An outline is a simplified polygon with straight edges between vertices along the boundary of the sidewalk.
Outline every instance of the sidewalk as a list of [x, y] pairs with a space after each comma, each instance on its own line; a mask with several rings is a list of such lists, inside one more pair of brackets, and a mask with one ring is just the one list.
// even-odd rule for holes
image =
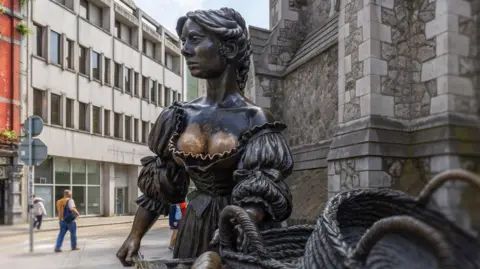
[[[98, 226], [111, 225], [131, 223], [133, 222], [134, 216], [116, 216], [112, 217], [80, 217], [77, 221], [77, 227], [87, 227]], [[25, 223], [26, 224], [20, 224], [8, 226], [0, 226], [0, 238], [5, 237], [14, 236], [24, 234], [29, 232], [29, 224]], [[36, 233], [40, 232], [55, 231], [59, 229], [59, 225], [58, 220], [47, 220], [42, 223], [41, 230], [34, 232]]]

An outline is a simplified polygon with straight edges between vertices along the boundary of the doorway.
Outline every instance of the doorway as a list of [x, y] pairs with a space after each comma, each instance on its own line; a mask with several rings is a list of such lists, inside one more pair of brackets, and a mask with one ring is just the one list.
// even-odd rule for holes
[[120, 188], [115, 188], [115, 215], [124, 215], [128, 213], [128, 191], [127, 193], [128, 188], [126, 187], [122, 187]]
[[6, 180], [0, 180], [0, 225], [5, 225], [5, 213], [6, 201], [5, 196], [6, 192], [5, 187], [6, 189]]

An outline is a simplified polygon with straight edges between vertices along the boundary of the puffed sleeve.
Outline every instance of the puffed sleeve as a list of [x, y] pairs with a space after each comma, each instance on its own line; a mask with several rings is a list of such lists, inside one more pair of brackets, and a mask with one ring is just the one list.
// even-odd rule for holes
[[255, 204], [263, 209], [266, 214], [266, 220], [270, 220], [276, 222], [280, 222], [286, 219], [290, 216], [292, 209], [292, 197], [287, 184], [284, 180], [287, 176], [291, 174], [293, 167], [293, 159], [290, 151], [280, 131], [284, 129], [284, 125], [280, 123], [266, 124], [256, 129], [247, 144], [238, 168], [234, 173], [234, 178], [238, 182], [232, 193], [232, 200], [233, 204], [240, 206], [247, 204]]
[[184, 201], [188, 190], [189, 179], [185, 170], [174, 162], [167, 148], [168, 141], [177, 127], [182, 122], [183, 110], [176, 104], [166, 109], [160, 114], [152, 128], [148, 138], [148, 145], [150, 149], [156, 155], [142, 158], [141, 162], [143, 167], [139, 175], [137, 184], [143, 195], [139, 197], [136, 201], [138, 205], [148, 210], [164, 215], [168, 215], [169, 207], [169, 203], [179, 203]]

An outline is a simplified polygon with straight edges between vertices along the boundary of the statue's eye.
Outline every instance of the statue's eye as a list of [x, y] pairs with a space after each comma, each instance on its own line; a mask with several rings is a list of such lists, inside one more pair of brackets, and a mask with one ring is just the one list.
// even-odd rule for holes
[[200, 40], [200, 37], [198, 36], [191, 36], [190, 39], [194, 42], [196, 42]]

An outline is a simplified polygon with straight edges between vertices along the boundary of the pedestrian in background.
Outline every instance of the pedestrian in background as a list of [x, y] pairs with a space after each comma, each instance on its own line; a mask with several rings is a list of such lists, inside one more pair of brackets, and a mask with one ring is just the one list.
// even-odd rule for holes
[[180, 226], [180, 221], [182, 217], [182, 211], [179, 205], [177, 204], [171, 204], [169, 210], [169, 222], [170, 228], [172, 231], [169, 247], [168, 247], [170, 251], [173, 251], [177, 235], [178, 230]]
[[60, 228], [55, 248], [55, 252], [61, 252], [61, 248], [63, 243], [64, 236], [68, 230], [70, 233], [71, 249], [75, 251], [81, 249], [77, 247], [76, 224], [75, 220], [80, 215], [76, 208], [74, 200], [72, 198], [72, 192], [68, 189], [64, 191], [64, 197], [56, 202], [59, 220]]
[[35, 216], [35, 219], [33, 224], [34, 228], [40, 229], [42, 223], [43, 217], [47, 215], [47, 212], [44, 205], [44, 200], [41, 198], [34, 195], [32, 195], [33, 200], [33, 212]]

